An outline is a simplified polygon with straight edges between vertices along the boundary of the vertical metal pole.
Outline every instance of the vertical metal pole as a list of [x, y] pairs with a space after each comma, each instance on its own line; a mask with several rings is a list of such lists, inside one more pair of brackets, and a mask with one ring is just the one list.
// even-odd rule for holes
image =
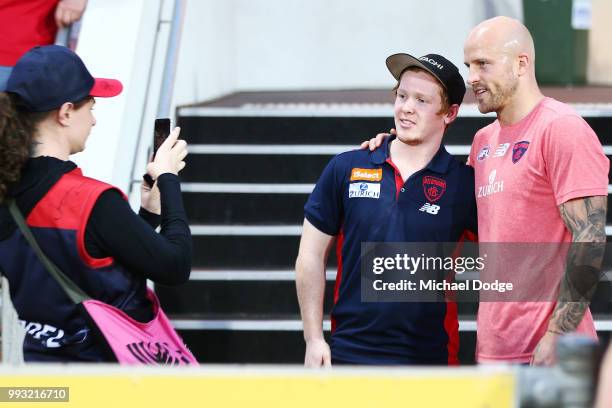
[[162, 77], [162, 82], [159, 100], [157, 110], [157, 118], [170, 116], [170, 108], [171, 104], [178, 58], [182, 29], [187, 0], [175, 0], [166, 56]]

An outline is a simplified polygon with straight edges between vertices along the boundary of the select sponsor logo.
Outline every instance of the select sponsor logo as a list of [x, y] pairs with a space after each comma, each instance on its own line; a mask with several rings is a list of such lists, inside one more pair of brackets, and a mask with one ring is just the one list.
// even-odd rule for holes
[[371, 169], [353, 168], [351, 174], [350, 181], [382, 181], [382, 168], [376, 169]]
[[366, 198], [379, 199], [380, 195], [380, 184], [362, 182], [360, 183], [353, 183], [349, 184], [349, 198]]
[[478, 187], [478, 193], [477, 197], [480, 198], [486, 197], [496, 193], [503, 192], [504, 185], [504, 181], [500, 180], [496, 181], [496, 168], [490, 172], [488, 179], [488, 185]]

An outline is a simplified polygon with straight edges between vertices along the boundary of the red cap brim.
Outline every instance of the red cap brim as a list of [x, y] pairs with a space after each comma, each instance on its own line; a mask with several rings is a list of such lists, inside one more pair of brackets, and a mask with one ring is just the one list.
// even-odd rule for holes
[[95, 97], [113, 97], [118, 95], [122, 92], [123, 86], [121, 82], [114, 79], [94, 78], [95, 80], [94, 84], [89, 94], [90, 96]]

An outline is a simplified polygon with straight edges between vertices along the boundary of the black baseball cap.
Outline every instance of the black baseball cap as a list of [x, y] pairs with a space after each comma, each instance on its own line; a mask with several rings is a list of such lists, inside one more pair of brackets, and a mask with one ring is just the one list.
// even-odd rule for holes
[[436, 77], [446, 90], [451, 104], [461, 104], [463, 100], [466, 90], [465, 82], [458, 69], [454, 64], [442, 56], [437, 54], [428, 54], [418, 58], [412, 56], [404, 53], [397, 53], [386, 58], [386, 64], [389, 70], [395, 78], [399, 81], [403, 71], [410, 67], [417, 67], [422, 68]]
[[78, 102], [89, 96], [96, 97], [112, 97], [121, 93], [123, 87], [120, 81], [114, 79], [94, 78], [88, 71], [80, 57], [68, 48], [56, 45], [34, 47], [22, 56], [13, 68], [7, 82], [6, 92], [19, 95], [27, 110], [34, 112], [44, 112], [59, 108], [63, 104], [67, 102]]

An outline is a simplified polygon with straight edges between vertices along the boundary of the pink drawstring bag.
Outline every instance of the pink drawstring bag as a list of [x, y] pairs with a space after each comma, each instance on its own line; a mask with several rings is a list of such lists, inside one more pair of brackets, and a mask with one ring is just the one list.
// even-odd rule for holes
[[170, 324], [169, 320], [161, 308], [157, 297], [152, 290], [147, 289], [147, 298], [152, 302], [154, 317], [150, 322], [142, 323], [133, 319], [120, 309], [100, 301], [91, 299], [82, 301], [83, 305], [108, 343], [119, 363], [127, 365], [187, 365], [191, 364], [198, 365], [197, 361]]
[[104, 337], [120, 364], [131, 365], [198, 365], [197, 361], [185, 345], [170, 323], [167, 317], [161, 308], [157, 297], [153, 291], [147, 288], [147, 298], [152, 302], [154, 315], [150, 322], [142, 323], [133, 319], [120, 309], [97, 300], [92, 299], [59, 269], [42, 251], [14, 202], [9, 202], [9, 211], [23, 234], [46, 269], [64, 290], [69, 298], [76, 304], [82, 304]]

